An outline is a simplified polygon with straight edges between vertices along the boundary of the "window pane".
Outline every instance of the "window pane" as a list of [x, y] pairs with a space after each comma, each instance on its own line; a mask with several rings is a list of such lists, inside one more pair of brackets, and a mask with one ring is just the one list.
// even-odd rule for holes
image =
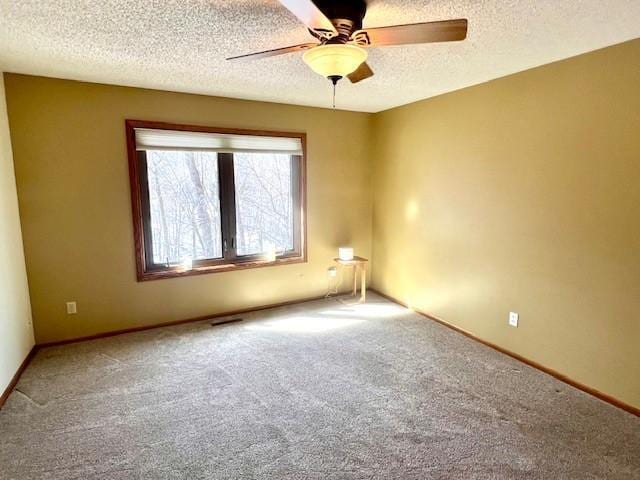
[[158, 264], [176, 264], [188, 259], [195, 260], [217, 258], [222, 257], [221, 238], [220, 206], [219, 202], [217, 154], [209, 152], [159, 151], [147, 151], [147, 162], [153, 256], [153, 263]]
[[237, 251], [238, 255], [246, 255], [266, 253], [274, 251], [278, 254], [294, 249], [293, 216], [293, 202], [291, 156], [279, 154], [234, 153], [234, 174], [236, 197], [236, 221]]

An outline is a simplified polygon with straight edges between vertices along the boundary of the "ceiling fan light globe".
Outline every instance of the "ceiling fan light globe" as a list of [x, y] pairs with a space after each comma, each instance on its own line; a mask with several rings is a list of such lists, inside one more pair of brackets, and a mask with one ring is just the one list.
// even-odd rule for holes
[[324, 77], [344, 77], [355, 71], [367, 58], [367, 52], [358, 46], [345, 44], [328, 44], [315, 47], [306, 51], [303, 56], [304, 62], [315, 72]]

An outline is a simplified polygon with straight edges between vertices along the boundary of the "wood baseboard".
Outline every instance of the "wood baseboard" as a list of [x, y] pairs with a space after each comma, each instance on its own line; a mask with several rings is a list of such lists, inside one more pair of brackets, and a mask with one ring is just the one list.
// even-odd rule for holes
[[5, 389], [0, 396], [0, 410], [16, 386], [22, 374], [36, 354], [39, 348], [37, 345], [34, 345], [18, 368], [8, 385]]
[[[325, 297], [322, 296], [271, 304], [250, 308], [236, 310], [175, 321], [108, 332], [82, 337], [34, 345], [18, 369], [7, 387], [0, 396], [0, 409], [2, 407], [18, 382], [21, 375], [27, 367], [37, 352], [41, 348], [97, 339], [129, 333], [207, 320], [222, 317], [247, 313], [317, 300]], [[469, 332], [446, 321], [419, 310], [413, 309], [419, 314], [429, 319], [445, 326], [493, 349], [541, 371], [569, 385], [636, 416], [640, 417], [640, 408], [635, 407], [593, 388], [576, 381], [557, 371], [501, 347], [491, 342], [482, 339]], [[407, 307], [404, 303], [371, 287], [370, 291], [394, 303]]]
[[319, 296], [288, 301], [229, 311], [185, 319], [135, 327], [105, 332], [92, 335], [56, 341], [41, 343], [37, 345], [40, 348], [65, 345], [67, 344], [92, 340], [153, 329], [196, 322], [228, 316], [238, 315], [274, 308], [318, 300], [326, 297]]
[[[412, 308], [415, 312], [429, 319], [447, 327], [495, 350], [543, 372], [569, 385], [593, 396], [601, 400], [636, 416], [640, 417], [640, 408], [635, 407], [598, 390], [578, 382], [559, 372], [506, 349], [498, 345], [478, 337], [472, 333], [439, 318], [425, 312]], [[370, 291], [390, 301], [405, 307], [409, 307], [404, 303], [397, 299], [370, 287]]]

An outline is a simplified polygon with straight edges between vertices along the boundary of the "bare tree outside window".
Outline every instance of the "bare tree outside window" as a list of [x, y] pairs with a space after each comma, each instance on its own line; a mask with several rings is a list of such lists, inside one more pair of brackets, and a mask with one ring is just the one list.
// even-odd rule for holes
[[306, 187], [306, 135], [301, 133], [258, 131], [174, 124], [126, 119], [127, 144], [131, 185], [137, 278], [141, 281], [276, 265], [306, 262]]
[[149, 150], [147, 154], [147, 161], [152, 240], [153, 244], [153, 262], [159, 264], [176, 264], [188, 259], [194, 260], [218, 258], [222, 257], [222, 251], [217, 154], [209, 152], [169, 151], [157, 151]]
[[237, 250], [238, 255], [247, 255], [258, 254], [272, 251], [281, 252], [292, 250], [294, 246], [293, 217], [293, 204], [291, 156], [282, 154], [259, 154], [235, 153], [233, 158], [235, 187]]

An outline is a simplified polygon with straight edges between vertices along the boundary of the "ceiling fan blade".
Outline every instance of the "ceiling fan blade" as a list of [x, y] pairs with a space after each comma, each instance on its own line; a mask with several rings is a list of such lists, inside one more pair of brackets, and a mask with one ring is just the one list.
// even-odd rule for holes
[[313, 43], [306, 43], [292, 46], [274, 49], [258, 52], [236, 56], [226, 58], [226, 60], [251, 60], [265, 58], [283, 54], [285, 54], [305, 50], [312, 48], [319, 44]]
[[310, 29], [328, 38], [338, 34], [334, 26], [321, 10], [314, 4], [312, 0], [279, 0], [281, 4], [287, 8], [292, 13], [304, 24]]
[[374, 74], [369, 65], [364, 61], [356, 70], [347, 76], [351, 83], [357, 83], [368, 78], [373, 76]]
[[372, 46], [398, 45], [455, 41], [466, 39], [468, 20], [464, 19], [453, 20], [420, 23], [364, 29], [354, 32], [351, 37], [358, 45], [363, 47]]

